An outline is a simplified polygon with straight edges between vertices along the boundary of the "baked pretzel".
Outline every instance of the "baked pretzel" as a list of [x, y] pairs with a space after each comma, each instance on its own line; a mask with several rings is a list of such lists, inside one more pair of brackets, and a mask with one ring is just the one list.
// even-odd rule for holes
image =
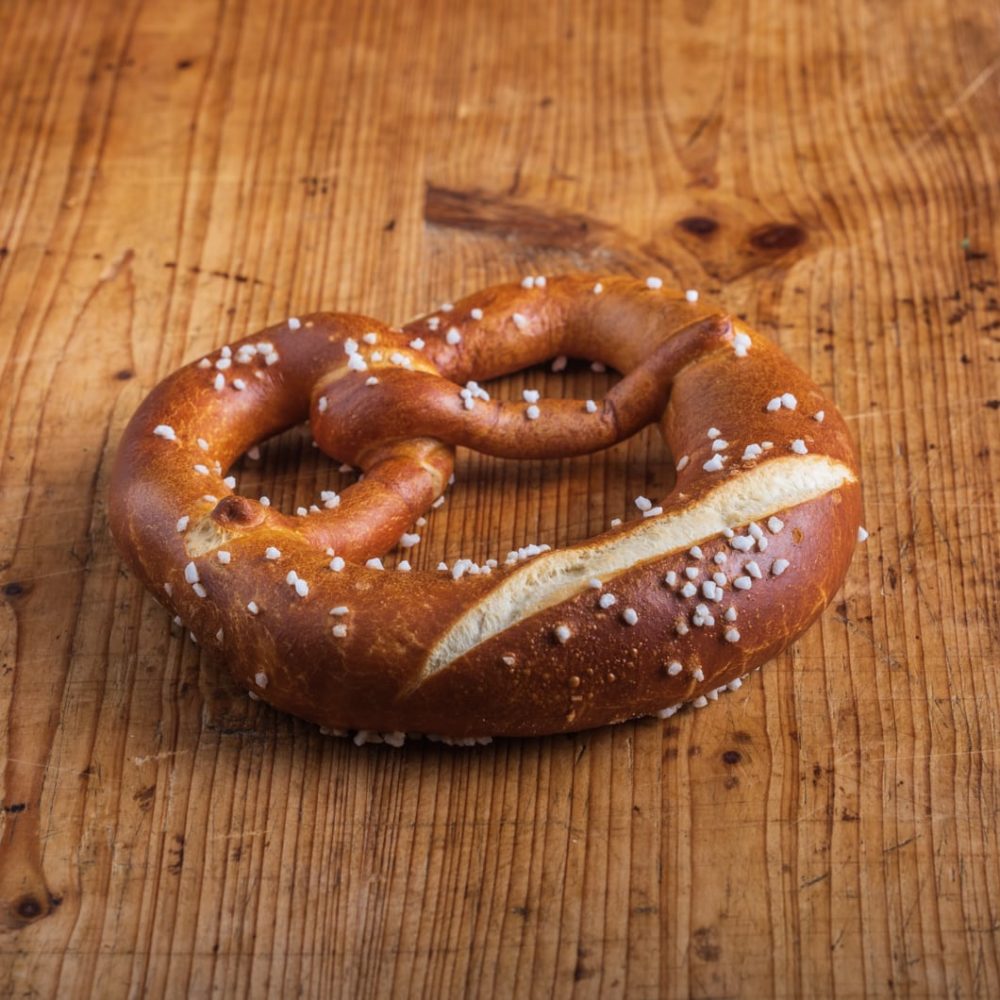
[[[341, 734], [399, 744], [405, 734], [432, 734], [458, 742], [579, 730], [646, 715], [670, 716], [681, 705], [703, 706], [792, 642], [817, 617], [843, 582], [860, 529], [860, 492], [854, 448], [840, 414], [812, 381], [770, 342], [698, 295], [665, 290], [659, 280], [575, 275], [493, 286], [396, 329], [359, 315], [320, 313], [289, 320], [196, 361], [162, 381], [142, 404], [124, 433], [111, 480], [111, 527], [125, 558], [160, 601], [182, 618], [199, 642], [223, 655], [250, 695]], [[565, 550], [533, 546], [482, 567], [465, 559], [429, 572], [384, 569], [379, 556], [419, 540], [412, 527], [447, 490], [457, 445], [500, 457], [543, 458], [583, 454], [613, 445], [655, 420], [676, 462], [676, 487], [663, 499], [635, 498], [639, 516]], [[237, 493], [227, 468], [256, 443], [307, 418], [321, 450], [364, 471], [360, 481], [293, 517]], [[494, 401], [478, 383], [563, 355], [589, 359], [624, 375], [602, 400], [542, 399], [528, 390], [521, 401]]]

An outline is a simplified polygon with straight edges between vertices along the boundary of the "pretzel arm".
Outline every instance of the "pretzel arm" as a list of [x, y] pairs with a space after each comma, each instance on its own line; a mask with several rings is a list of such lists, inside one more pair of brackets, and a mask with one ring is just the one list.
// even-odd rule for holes
[[[523, 402], [492, 400], [476, 382], [463, 386], [419, 366], [422, 358], [401, 345], [379, 346], [380, 363], [372, 362], [372, 350], [357, 352], [366, 367], [349, 370], [342, 364], [314, 398], [311, 418], [316, 439], [326, 453], [354, 464], [362, 464], [370, 451], [404, 434], [430, 438], [500, 457], [534, 459], [587, 454], [622, 441], [661, 417], [675, 378], [689, 364], [711, 352], [731, 348], [732, 330], [727, 320], [711, 316], [651, 340], [649, 350], [601, 400], [541, 399], [538, 393], [525, 392]], [[486, 328], [469, 332], [468, 349], [484, 364], [485, 347], [496, 351], [497, 330]], [[547, 332], [562, 345], [565, 332], [556, 325], [568, 320], [561, 310], [544, 314], [553, 325]], [[553, 347], [538, 335], [531, 355], [520, 355], [519, 360], [544, 358]], [[386, 363], [386, 356], [398, 359], [395, 365]]]

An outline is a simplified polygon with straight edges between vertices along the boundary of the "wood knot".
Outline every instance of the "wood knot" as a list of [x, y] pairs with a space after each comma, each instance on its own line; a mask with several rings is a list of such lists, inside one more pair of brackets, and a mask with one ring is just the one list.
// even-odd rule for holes
[[264, 513], [260, 506], [244, 497], [236, 495], [231, 495], [220, 500], [210, 516], [219, 525], [228, 526], [250, 527], [261, 523], [264, 518]]
[[15, 920], [19, 924], [25, 924], [30, 923], [46, 915], [49, 911], [39, 898], [31, 893], [13, 901], [12, 908]]
[[33, 896], [26, 896], [20, 900], [15, 904], [15, 908], [18, 914], [22, 919], [31, 920], [36, 918], [42, 914], [42, 906], [38, 899]]
[[775, 223], [759, 227], [750, 233], [750, 242], [756, 249], [770, 252], [791, 250], [805, 242], [806, 234], [802, 227], [794, 224], [787, 224]]
[[707, 237], [711, 235], [718, 229], [719, 223], [715, 220], [709, 217], [703, 216], [690, 216], [679, 220], [678, 225], [687, 232], [693, 235], [701, 237]]

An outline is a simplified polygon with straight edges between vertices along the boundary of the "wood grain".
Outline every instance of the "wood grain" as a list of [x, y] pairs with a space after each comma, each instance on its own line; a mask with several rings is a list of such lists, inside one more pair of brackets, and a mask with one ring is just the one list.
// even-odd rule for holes
[[[1000, 782], [997, 765], [1000, 706], [1000, 378], [1000, 131], [1000, 10], [975, 0], [799, 2], [422, 2], [9, 0], [0, 6], [0, 487], [0, 994], [7, 996], [995, 997], [1000, 994]], [[658, 274], [721, 300], [775, 338], [835, 396], [855, 429], [863, 460], [869, 540], [836, 603], [796, 646], [710, 710], [571, 737], [497, 744], [470, 753], [422, 743], [360, 750], [246, 700], [121, 567], [106, 530], [106, 479], [118, 435], [144, 393], [182, 361], [296, 311], [336, 307], [398, 320], [491, 281], [583, 267]], [[585, 537], [625, 509], [629, 497], [670, 487], [669, 458], [648, 432], [606, 454], [558, 463], [515, 463], [462, 455], [457, 490], [430, 522], [418, 563]], [[299, 432], [287, 433], [241, 481], [290, 509], [340, 477]], [[607, 378], [582, 368], [564, 376], [528, 372], [498, 389], [596, 395]]]

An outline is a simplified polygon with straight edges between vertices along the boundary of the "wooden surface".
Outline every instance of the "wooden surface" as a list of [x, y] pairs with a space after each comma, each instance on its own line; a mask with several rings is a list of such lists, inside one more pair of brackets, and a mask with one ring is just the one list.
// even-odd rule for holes
[[[0, 363], [2, 367], [0, 569], [0, 996], [997, 997], [1000, 993], [998, 470], [1000, 466], [1000, 226], [1000, 7], [980, 0], [679, 2], [331, 3], [5, 0], [0, 6]], [[493, 280], [579, 268], [652, 273], [721, 300], [776, 339], [837, 398], [861, 446], [871, 541], [859, 550], [843, 593], [799, 644], [710, 710], [581, 735], [459, 751], [428, 744], [358, 749], [246, 700], [121, 567], [106, 526], [108, 468], [123, 425], [146, 391], [184, 360], [299, 310], [360, 310], [394, 322]], [[462, 457], [456, 491], [432, 519], [417, 563], [585, 537], [625, 510], [630, 497], [670, 487], [669, 459], [649, 432], [605, 455], [545, 465]], [[298, 431], [275, 443], [240, 482], [290, 509], [341, 478]], [[567, 377], [532, 373], [543, 392], [595, 395], [608, 380], [583, 368]]]

